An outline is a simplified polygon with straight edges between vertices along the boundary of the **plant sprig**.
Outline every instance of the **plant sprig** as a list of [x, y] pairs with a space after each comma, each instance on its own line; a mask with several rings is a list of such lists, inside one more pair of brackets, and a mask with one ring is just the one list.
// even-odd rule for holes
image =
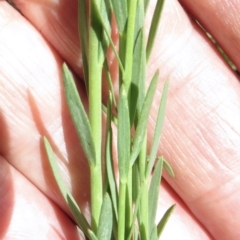
[[[159, 76], [158, 72], [156, 72], [147, 90], [145, 88], [147, 63], [152, 50], [164, 3], [164, 0], [158, 0], [156, 4], [147, 41], [145, 40], [144, 25], [145, 15], [149, 0], [90, 0], [88, 7], [85, 0], [79, 0], [79, 32], [81, 44], [84, 75], [89, 104], [89, 117], [85, 111], [74, 82], [73, 76], [65, 63], [63, 67], [64, 86], [66, 98], [69, 110], [84, 152], [88, 160], [90, 171], [91, 199], [91, 223], [88, 222], [62, 180], [54, 154], [48, 141], [44, 138], [45, 147], [54, 176], [61, 192], [73, 215], [78, 226], [88, 239], [98, 240], [119, 239], [117, 240], [131, 239], [154, 240], [159, 238], [174, 208], [172, 205], [157, 224], [156, 217], [159, 189], [163, 166], [173, 176], [173, 171], [165, 159], [157, 156], [157, 152], [165, 113], [168, 85], [168, 81], [165, 82], [158, 114], [153, 141], [149, 157], [147, 151], [147, 126], [148, 118]], [[119, 66], [119, 99], [117, 104], [115, 99], [105, 52], [110, 46], [112, 48]], [[108, 77], [109, 87], [109, 95], [107, 107], [104, 107], [107, 119], [104, 151], [102, 147], [102, 73], [103, 69]], [[117, 143], [119, 179], [116, 178], [112, 149], [112, 124], [116, 125], [118, 132]], [[119, 52], [111, 40], [111, 24], [112, 15], [115, 16], [119, 33]], [[111, 110], [116, 107], [115, 116]], [[101, 170], [104, 165], [106, 170]]]

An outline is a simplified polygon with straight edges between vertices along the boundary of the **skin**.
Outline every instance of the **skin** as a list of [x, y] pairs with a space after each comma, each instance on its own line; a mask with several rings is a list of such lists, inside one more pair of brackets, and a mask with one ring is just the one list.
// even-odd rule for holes
[[[171, 204], [176, 203], [176, 208], [163, 234], [162, 239], [240, 239], [239, 223], [240, 219], [240, 95], [240, 85], [238, 76], [230, 69], [192, 18], [196, 19], [210, 32], [240, 70], [240, 31], [239, 0], [180, 0], [167, 0], [156, 42], [149, 64], [147, 76], [148, 82], [156, 70], [160, 69], [160, 78], [148, 125], [150, 146], [158, 106], [164, 80], [169, 76], [170, 82], [167, 109], [159, 155], [163, 154], [173, 167], [176, 177], [172, 180], [165, 171], [160, 197], [158, 219]], [[42, 135], [46, 136], [52, 145], [61, 168], [61, 172], [68, 187], [88, 217], [89, 205], [89, 174], [87, 164], [72, 124], [63, 93], [61, 66], [65, 60], [75, 73], [76, 80], [83, 102], [87, 105], [82, 78], [79, 42], [77, 30], [77, 1], [16, 0], [15, 4], [21, 10], [22, 16], [4, 1], [0, 1], [0, 160], [1, 164], [0, 173], [0, 239], [81, 239], [53, 178], [42, 143]], [[147, 17], [152, 16], [152, 1]], [[111, 74], [116, 74], [114, 62]], [[146, 29], [150, 26], [147, 20]]]

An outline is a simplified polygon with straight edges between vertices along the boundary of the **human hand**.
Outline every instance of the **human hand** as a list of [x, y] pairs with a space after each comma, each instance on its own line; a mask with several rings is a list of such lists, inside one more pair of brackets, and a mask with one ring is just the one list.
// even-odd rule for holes
[[[25, 1], [15, 0], [16, 4], [28, 21], [14, 10], [4, 1], [0, 1], [0, 133], [1, 173], [0, 203], [1, 221], [0, 238], [7, 239], [80, 239], [74, 223], [69, 218], [70, 214], [61, 197], [51, 172], [42, 143], [41, 136], [47, 136], [57, 156], [65, 180], [80, 206], [88, 212], [89, 186], [88, 168], [72, 124], [65, 101], [62, 85], [61, 67], [64, 59], [75, 71], [81, 97], [86, 100], [83, 85], [80, 80], [82, 76], [79, 43], [77, 31], [77, 1]], [[157, 41], [149, 65], [148, 80], [159, 67], [161, 77], [149, 124], [149, 134], [151, 138], [163, 81], [169, 76], [170, 87], [163, 135], [159, 154], [163, 154], [173, 167], [176, 176], [173, 180], [165, 172], [159, 204], [159, 217], [173, 203], [178, 204], [163, 234], [162, 239], [238, 239], [240, 235], [238, 228], [240, 204], [239, 176], [240, 109], [239, 103], [240, 89], [238, 77], [231, 71], [197, 25], [189, 18], [176, 0], [167, 0], [164, 11]], [[224, 1], [215, 6], [213, 1], [182, 0], [182, 4], [200, 21], [217, 40], [239, 69], [240, 68], [238, 35], [239, 19], [236, 0], [227, 5]]]

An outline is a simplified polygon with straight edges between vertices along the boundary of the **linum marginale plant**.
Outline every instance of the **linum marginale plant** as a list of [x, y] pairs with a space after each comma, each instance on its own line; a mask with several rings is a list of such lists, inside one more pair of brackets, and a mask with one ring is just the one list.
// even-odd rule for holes
[[[157, 224], [156, 217], [159, 189], [163, 166], [173, 176], [173, 172], [169, 164], [162, 156], [158, 157], [157, 154], [163, 123], [167, 99], [168, 79], [165, 83], [163, 90], [150, 151], [147, 151], [147, 122], [159, 76], [158, 71], [154, 75], [148, 88], [145, 88], [147, 66], [160, 20], [161, 14], [164, 4], [163, 0], [157, 0], [151, 22], [149, 34], [145, 39], [144, 25], [145, 15], [150, 0], [78, 0], [78, 20], [85, 84], [88, 95], [89, 109], [89, 115], [87, 115], [80, 98], [71, 73], [66, 64], [63, 65], [64, 87], [69, 110], [83, 149], [88, 161], [90, 170], [91, 204], [91, 221], [88, 222], [70, 192], [65, 185], [52, 149], [47, 139], [43, 138], [49, 161], [56, 181], [65, 200], [75, 219], [77, 225], [83, 233], [86, 239], [98, 240], [116, 239], [120, 240], [131, 239], [154, 240], [159, 238], [174, 208], [174, 205], [169, 208]], [[106, 56], [107, 48], [112, 48], [119, 67], [119, 97], [117, 102], [114, 95], [111, 77]], [[113, 136], [112, 128], [114, 124], [117, 129], [117, 153], [119, 177], [117, 179], [113, 166], [112, 142]], [[109, 91], [108, 101], [106, 107], [102, 102], [102, 71], [107, 76]], [[119, 36], [119, 45], [117, 49], [111, 38], [111, 28], [113, 16], [116, 20]], [[102, 124], [101, 120], [103, 110], [107, 117], [104, 149], [102, 149]]]

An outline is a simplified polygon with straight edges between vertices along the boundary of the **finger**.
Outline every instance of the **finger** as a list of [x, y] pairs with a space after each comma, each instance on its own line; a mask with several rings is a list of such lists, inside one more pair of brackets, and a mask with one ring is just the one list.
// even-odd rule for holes
[[0, 157], [0, 163], [1, 167], [0, 174], [1, 183], [0, 192], [1, 218], [0, 223], [1, 223], [0, 234], [1, 239], [52, 239], [80, 239], [80, 234], [75, 225], [65, 213], [54, 203], [50, 200], [30, 182], [21, 174], [8, 164], [6, 160]]
[[[162, 81], [168, 77], [170, 81], [170, 88], [168, 96], [167, 110], [164, 127], [161, 150], [158, 154], [162, 154], [171, 162], [177, 178], [172, 179], [165, 175], [166, 179], [200, 221], [209, 231], [215, 239], [234, 239], [239, 238], [239, 231], [236, 231], [240, 217], [233, 213], [240, 208], [239, 176], [240, 172], [240, 153], [239, 149], [240, 139], [240, 127], [238, 123], [240, 119], [240, 90], [239, 81], [218, 54], [195, 23], [190, 20], [177, 1], [166, 1], [161, 25], [157, 37], [158, 41], [155, 45], [149, 66], [148, 76], [152, 76], [157, 69], [161, 71]], [[157, 91], [157, 96], [154, 101], [149, 129], [150, 131], [149, 138], [152, 139], [158, 106], [161, 93], [161, 83]], [[235, 216], [234, 219], [228, 216]]]
[[216, 40], [237, 67], [240, 70], [240, 33], [239, 29], [240, 23], [240, 18], [239, 14], [240, 8], [238, 0], [221, 0], [217, 1], [213, 0], [205, 0], [201, 1], [193, 0], [179, 0], [183, 5], [202, 25]]
[[[80, 205], [85, 204], [89, 196], [88, 187], [88, 168], [87, 163], [81, 148], [70, 117], [63, 94], [61, 68], [62, 60], [38, 33], [22, 16], [12, 9], [4, 2], [0, 2], [0, 9], [1, 13], [0, 20], [0, 98], [0, 127], [0, 153], [17, 169], [43, 192], [57, 203], [69, 213], [64, 204], [60, 195], [48, 163], [41, 137], [46, 136], [49, 140], [61, 164], [63, 175], [66, 180], [66, 186], [74, 188], [73, 192]], [[72, 159], [77, 159], [77, 161], [72, 161]], [[82, 96], [85, 94], [82, 90]], [[69, 175], [71, 171], [71, 178]]]

